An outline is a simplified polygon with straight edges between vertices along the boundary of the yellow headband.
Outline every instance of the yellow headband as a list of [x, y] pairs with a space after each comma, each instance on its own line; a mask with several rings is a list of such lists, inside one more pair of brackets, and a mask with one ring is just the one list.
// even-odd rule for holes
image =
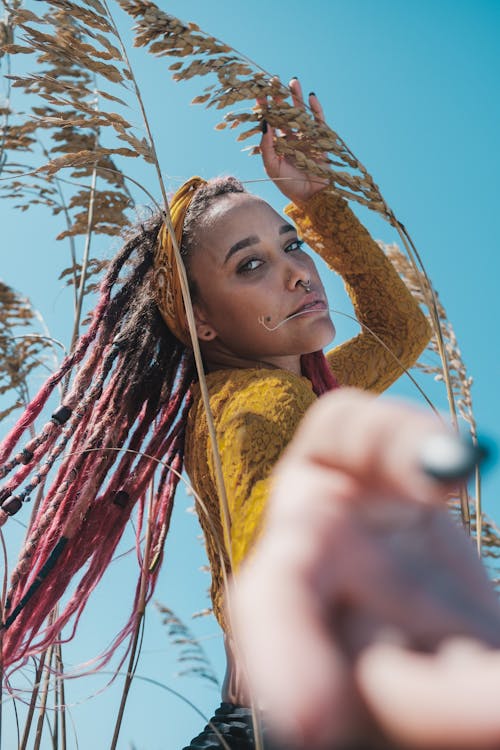
[[[161, 314], [165, 322], [174, 335], [187, 346], [191, 346], [191, 342], [183, 300], [176, 258], [171, 233], [164, 223], [160, 230], [154, 260], [154, 280], [156, 301]], [[187, 211], [197, 189], [207, 182], [199, 177], [193, 177], [180, 187], [169, 202], [170, 214], [178, 248], [181, 249], [184, 222]]]

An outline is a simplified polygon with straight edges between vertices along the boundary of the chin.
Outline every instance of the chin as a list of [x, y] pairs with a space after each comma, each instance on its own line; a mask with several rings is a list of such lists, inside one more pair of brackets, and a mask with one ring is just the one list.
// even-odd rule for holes
[[334, 340], [336, 336], [336, 330], [334, 325], [333, 322], [329, 321], [329, 331], [325, 341], [322, 346], [327, 346], [327, 345], [332, 343]]
[[318, 330], [315, 335], [311, 336], [308, 343], [307, 350], [301, 353], [310, 353], [322, 349], [332, 343], [336, 335], [336, 331], [332, 322], [328, 319], [328, 323], [321, 327], [322, 330]]

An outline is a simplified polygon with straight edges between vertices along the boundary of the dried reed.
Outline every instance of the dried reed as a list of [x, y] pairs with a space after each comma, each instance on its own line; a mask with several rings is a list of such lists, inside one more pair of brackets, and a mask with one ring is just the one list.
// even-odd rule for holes
[[[75, 337], [84, 296], [94, 289], [90, 280], [101, 272], [104, 262], [90, 257], [90, 238], [94, 233], [114, 234], [127, 223], [127, 209], [133, 204], [124, 176], [114, 160], [139, 158], [154, 167], [164, 200], [167, 226], [169, 222], [168, 204], [160, 169], [138, 85], [109, 7], [99, 0], [48, 0], [48, 13], [40, 14], [21, 8], [19, 0], [12, 0], [0, 25], [0, 56], [33, 55], [35, 74], [11, 76], [9, 85], [25, 94], [37, 95], [39, 102], [24, 116], [7, 107], [1, 112], [0, 153], [4, 197], [15, 198], [21, 211], [40, 204], [65, 217], [66, 227], [57, 237], [72, 242], [77, 235], [85, 238], [86, 248], [79, 262], [72, 244], [72, 264], [61, 272], [61, 279], [69, 279], [75, 289]], [[183, 22], [146, 0], [117, 0], [122, 9], [135, 19], [135, 44], [160, 57], [175, 58], [169, 67], [176, 81], [211, 75], [216, 79], [192, 102], [223, 110], [238, 104], [238, 112], [226, 112], [217, 129], [246, 129], [237, 136], [241, 142], [259, 133], [262, 118], [293, 139], [278, 138], [276, 148], [300, 168], [328, 179], [335, 192], [376, 212], [397, 229], [408, 255], [389, 245], [385, 250], [418, 300], [427, 307], [435, 334], [430, 350], [439, 354], [441, 365], [426, 368], [425, 373], [445, 380], [452, 412], [457, 411], [475, 431], [470, 393], [471, 381], [464, 368], [453, 330], [422, 266], [410, 238], [385, 201], [370, 174], [335, 131], [314, 119], [310, 112], [288, 103], [288, 87], [226, 44], [199, 29], [196, 24]], [[0, 387], [18, 393], [18, 402], [0, 415], [1, 418], [27, 400], [22, 385], [35, 366], [41, 343], [27, 338], [13, 345], [12, 326], [31, 322], [24, 302], [4, 284], [0, 291], [13, 310], [0, 320], [0, 353], [2, 364]], [[496, 556], [500, 538], [492, 525], [485, 523], [477, 533], [489, 553]], [[89, 181], [68, 199], [63, 194], [60, 173], [64, 168], [73, 182]], [[132, 98], [142, 112], [145, 134], [129, 122], [127, 108]], [[469, 505], [466, 497], [460, 506], [464, 521], [469, 522]], [[472, 519], [481, 519], [479, 496]], [[183, 280], [186, 308], [190, 307], [187, 283]], [[219, 489], [224, 497], [222, 474], [219, 464]], [[183, 629], [173, 618], [169, 626]], [[50, 147], [42, 147], [43, 139], [50, 139]], [[249, 152], [258, 154], [258, 147], [252, 145]]]
[[193, 634], [187, 625], [169, 608], [157, 601], [156, 606], [162, 616], [162, 620], [167, 629], [167, 633], [170, 640], [173, 645], [180, 647], [180, 651], [178, 661], [188, 665], [177, 674], [180, 676], [196, 676], [201, 678], [218, 687], [220, 683], [206, 654], [200, 642]]
[[30, 400], [28, 379], [31, 373], [37, 368], [47, 363], [45, 355], [51, 348], [51, 341], [37, 333], [19, 333], [27, 329], [32, 329], [35, 323], [39, 321], [39, 317], [28, 299], [22, 296], [6, 284], [0, 281], [0, 396], [7, 396], [14, 397], [15, 401], [9, 406], [0, 411], [0, 422], [15, 410], [26, 407]]

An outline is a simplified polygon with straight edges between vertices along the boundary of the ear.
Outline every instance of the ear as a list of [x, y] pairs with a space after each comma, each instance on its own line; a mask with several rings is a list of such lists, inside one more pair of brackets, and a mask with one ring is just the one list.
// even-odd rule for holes
[[197, 334], [199, 339], [203, 341], [212, 341], [217, 337], [217, 333], [207, 320], [207, 317], [200, 305], [195, 303], [193, 309], [195, 317]]

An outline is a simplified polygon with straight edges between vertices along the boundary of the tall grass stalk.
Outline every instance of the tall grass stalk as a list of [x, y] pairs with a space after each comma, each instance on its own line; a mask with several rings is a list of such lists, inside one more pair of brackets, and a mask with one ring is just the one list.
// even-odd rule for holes
[[[286, 103], [288, 88], [247, 57], [192, 24], [185, 24], [166, 14], [151, 2], [143, 3], [118, 0], [118, 4], [137, 20], [139, 46], [150, 46], [150, 53], [180, 58], [170, 66], [177, 81], [213, 72], [217, 77], [218, 85], [193, 101], [221, 109], [260, 97], [267, 103], [261, 107], [228, 112], [218, 127], [249, 125], [250, 129], [238, 136], [240, 141], [259, 132], [260, 121], [264, 116], [272, 126], [288, 133], [299, 128], [307, 137], [288, 144], [284, 138], [278, 145], [284, 156], [291, 158], [302, 168], [328, 178], [333, 189], [348, 200], [357, 202], [379, 213], [398, 233], [412, 268], [426, 279], [421, 291], [431, 319], [452, 423], [458, 429], [458, 415], [438, 300], [419, 254], [409, 234], [388, 206], [371, 176], [339, 135], [315, 122], [307, 109], [303, 112]], [[96, 222], [98, 175], [114, 171], [101, 163], [103, 154], [119, 154], [119, 149], [106, 151], [100, 144], [100, 131], [117, 125], [109, 113], [100, 111], [97, 97], [92, 113], [84, 102], [73, 101], [71, 89], [65, 98], [57, 88], [50, 96], [42, 90], [42, 94], [55, 110], [63, 112], [69, 101], [79, 115], [88, 114], [87, 126], [95, 133], [94, 146], [82, 158], [82, 151], [49, 160], [47, 178], [58, 190], [70, 246], [74, 311], [70, 350], [74, 349], [79, 333], [89, 274], [90, 251]], [[230, 539], [231, 523], [215, 430], [186, 273], [172, 226], [168, 198], [155, 143], [138, 81], [131, 66], [126, 47], [106, 0], [83, 3], [107, 21], [111, 29], [107, 36], [118, 43], [123, 64], [142, 118], [147, 137], [146, 145], [124, 132], [121, 137], [153, 165], [163, 204], [164, 222], [172, 238], [211, 443], [225, 538]], [[34, 750], [40, 749], [46, 718], [50, 676], [54, 671], [55, 721], [52, 741], [54, 748], [66, 749], [66, 729], [64, 668], [61, 647], [59, 643], [42, 654], [38, 662], [20, 750], [27, 750], [41, 682], [44, 677]], [[148, 567], [151, 563], [152, 485], [150, 493], [135, 625], [131, 636], [128, 663], [110, 750], [116, 750], [132, 681], [136, 675], [145, 616]], [[86, 232], [82, 233], [84, 245], [79, 280], [70, 213], [59, 183], [59, 169], [81, 163], [91, 167], [90, 183], [87, 187]], [[476, 475], [475, 534], [479, 554], [483, 533], [479, 471]], [[471, 531], [470, 501], [465, 488], [459, 495], [463, 524]], [[262, 747], [258, 713], [253, 706], [257, 750]], [[94, 77], [94, 93], [98, 96], [95, 69], [92, 65], [79, 82], [83, 90], [87, 74]], [[318, 164], [318, 151], [329, 154], [327, 167]], [[221, 560], [226, 552], [231, 563], [231, 548], [223, 550], [223, 540], [218, 540]], [[177, 29], [173, 45], [169, 42], [168, 28]], [[233, 56], [226, 65], [217, 65], [228, 52]], [[5, 128], [0, 145], [0, 153], [6, 152]], [[202, 498], [197, 498], [199, 510], [207, 515]], [[154, 200], [152, 193], [130, 176], [132, 183], [140, 186]], [[60, 10], [60, 3], [48, 1], [49, 8]], [[48, 118], [40, 117], [40, 125], [47, 128]], [[34, 41], [27, 36], [33, 50], [39, 49]], [[6, 165], [0, 154], [0, 170]], [[228, 571], [223, 568], [223, 575], [227, 582]], [[221, 737], [221, 746], [230, 749]], [[45, 167], [34, 170], [40, 175]], [[121, 100], [108, 94], [115, 102]], [[30, 396], [23, 393], [24, 402]]]
[[[50, 732], [50, 725], [47, 712], [47, 705], [51, 681], [53, 667], [54, 653], [54, 645], [48, 648], [47, 659], [47, 665], [43, 681], [43, 688], [41, 694], [41, 700], [39, 706], [39, 712], [36, 729], [33, 750], [40, 750], [44, 726], [47, 725]], [[52, 733], [52, 743], [55, 749], [56, 750], [55, 739], [54, 735]]]
[[148, 577], [150, 560], [152, 532], [154, 520], [152, 516], [154, 497], [154, 484], [152, 480], [150, 487], [149, 498], [146, 535], [142, 560], [142, 564], [139, 594], [136, 613], [136, 620], [131, 640], [131, 645], [128, 666], [123, 688], [120, 704], [118, 711], [111, 743], [110, 750], [116, 750], [120, 730], [123, 718], [126, 703], [134, 675], [137, 667], [140, 651], [138, 649], [145, 613]]

